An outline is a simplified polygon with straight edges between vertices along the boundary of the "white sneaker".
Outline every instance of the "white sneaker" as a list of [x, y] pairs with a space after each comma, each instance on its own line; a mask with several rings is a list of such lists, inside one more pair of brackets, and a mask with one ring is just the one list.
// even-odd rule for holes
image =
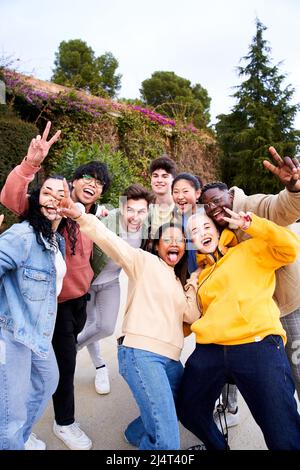
[[25, 443], [24, 446], [24, 450], [46, 450], [46, 445], [42, 440], [38, 439], [35, 433], [31, 433], [28, 439]]
[[[229, 412], [226, 408], [225, 413], [225, 417], [224, 416], [224, 412], [219, 413], [217, 410], [214, 414], [214, 420], [219, 430], [222, 432], [222, 428], [223, 428], [223, 432], [226, 432], [226, 427], [227, 424], [227, 428], [233, 427], [239, 424], [240, 422], [240, 416], [239, 411], [237, 406], [235, 413]], [[226, 424], [225, 426], [225, 419], [226, 417]], [[221, 418], [221, 423], [220, 421]]]
[[205, 444], [201, 441], [200, 440], [198, 445], [195, 445], [188, 448], [187, 449], [187, 450], [196, 451], [203, 451], [207, 450]]
[[108, 370], [106, 366], [105, 366], [96, 370], [95, 381], [95, 388], [97, 393], [100, 394], [106, 394], [110, 393], [110, 384], [109, 379]]
[[54, 420], [53, 431], [56, 436], [63, 441], [68, 448], [72, 450], [89, 450], [92, 446], [92, 442], [88, 436], [80, 429], [79, 424], [75, 422], [70, 425], [62, 426], [58, 425]]

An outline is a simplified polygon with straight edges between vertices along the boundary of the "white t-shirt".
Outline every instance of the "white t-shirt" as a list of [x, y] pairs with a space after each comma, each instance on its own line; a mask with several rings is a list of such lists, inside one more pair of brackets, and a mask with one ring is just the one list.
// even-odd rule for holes
[[55, 249], [55, 258], [56, 278], [56, 293], [57, 297], [58, 297], [62, 289], [63, 281], [63, 279], [66, 273], [66, 264], [61, 252], [58, 248], [56, 251]]

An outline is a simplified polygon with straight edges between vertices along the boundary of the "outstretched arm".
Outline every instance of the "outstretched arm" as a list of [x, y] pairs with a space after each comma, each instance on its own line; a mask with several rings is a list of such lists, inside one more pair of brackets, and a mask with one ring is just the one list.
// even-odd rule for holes
[[60, 131], [57, 131], [53, 137], [48, 142], [47, 140], [51, 126], [51, 122], [48, 122], [42, 136], [38, 136], [31, 141], [26, 156], [20, 164], [10, 172], [4, 185], [1, 192], [0, 201], [3, 205], [18, 215], [26, 213], [28, 206], [27, 193], [29, 185], [34, 178], [35, 174], [39, 171], [40, 165], [47, 155], [51, 147], [58, 139], [60, 135]]
[[140, 275], [137, 273], [143, 269], [145, 256], [150, 255], [143, 251], [132, 247], [124, 240], [107, 228], [105, 226], [95, 215], [82, 213], [80, 209], [80, 206], [71, 199], [69, 189], [66, 181], [64, 179], [64, 198], [59, 199], [55, 193], [50, 192], [53, 197], [58, 200], [58, 213], [65, 217], [70, 217], [78, 223], [81, 231], [97, 245], [99, 246], [104, 253], [123, 268], [129, 277], [136, 278]]
[[295, 261], [300, 252], [300, 237], [287, 228], [280, 226], [264, 218], [259, 217], [254, 214], [241, 212], [236, 213], [227, 208], [224, 208], [231, 217], [224, 217], [224, 219], [249, 234], [253, 238], [262, 239], [265, 243], [265, 250], [272, 256], [261, 256], [261, 248], [258, 244], [254, 249], [254, 254], [256, 257], [255, 249], [259, 250], [256, 255], [260, 257], [261, 262], [275, 269]]
[[274, 147], [269, 147], [269, 151], [275, 163], [273, 164], [267, 160], [264, 160], [263, 163], [266, 169], [270, 171], [275, 175], [276, 175], [288, 191], [295, 192], [300, 191], [300, 166], [299, 162], [297, 158], [283, 157], [283, 158], [279, 155]]

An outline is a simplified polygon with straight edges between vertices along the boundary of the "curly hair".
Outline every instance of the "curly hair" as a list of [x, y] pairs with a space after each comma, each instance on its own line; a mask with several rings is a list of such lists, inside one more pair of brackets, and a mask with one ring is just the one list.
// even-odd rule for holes
[[[52, 229], [52, 225], [50, 220], [42, 214], [39, 200], [40, 196], [40, 192], [43, 185], [40, 186], [40, 187], [34, 190], [29, 194], [28, 203], [28, 209], [25, 215], [20, 217], [20, 221], [27, 220], [32, 227], [35, 233], [37, 242], [39, 244], [45, 249], [42, 237], [48, 241], [51, 246], [56, 246], [56, 242], [54, 237], [54, 233]], [[68, 237], [70, 241], [72, 255], [75, 255], [75, 252], [77, 237], [79, 231], [78, 226], [74, 220], [62, 218], [57, 231], [65, 238]], [[43, 184], [49, 179], [58, 179], [63, 181], [64, 177], [60, 175], [52, 175], [47, 177]]]
[[41, 186], [30, 193], [28, 199], [28, 210], [26, 214], [19, 219], [22, 221], [27, 220], [33, 229], [35, 233], [36, 239], [38, 244], [42, 246], [45, 251], [45, 247], [42, 238], [42, 237], [48, 241], [50, 245], [54, 246], [56, 245], [54, 237], [54, 233], [52, 229], [52, 225], [50, 220], [49, 220], [41, 213], [41, 209], [39, 200], [41, 188]]
[[111, 181], [111, 177], [109, 173], [107, 165], [98, 161], [93, 161], [80, 165], [75, 171], [72, 177], [72, 181], [79, 179], [83, 177], [83, 175], [88, 175], [93, 177], [100, 181], [103, 185], [102, 194], [106, 192], [110, 185]]
[[74, 220], [67, 218], [63, 218], [60, 223], [57, 231], [65, 238], [68, 238], [70, 242], [71, 254], [74, 255], [76, 254], [76, 247], [77, 237], [79, 233], [79, 228], [78, 224]]
[[218, 189], [222, 191], [229, 191], [227, 184], [219, 181], [215, 181], [217, 182], [208, 183], [203, 186], [202, 189], [200, 200], [202, 203], [203, 194], [204, 196], [205, 192], [211, 189]]

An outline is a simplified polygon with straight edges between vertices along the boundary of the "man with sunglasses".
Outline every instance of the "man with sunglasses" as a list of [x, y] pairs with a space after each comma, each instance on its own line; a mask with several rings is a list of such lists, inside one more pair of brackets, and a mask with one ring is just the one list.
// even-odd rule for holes
[[[208, 183], [202, 189], [201, 201], [207, 214], [221, 230], [229, 225], [223, 218], [226, 217], [225, 206], [237, 213], [241, 211], [245, 212], [249, 211], [283, 226], [289, 225], [300, 219], [300, 165], [297, 159], [288, 157], [281, 158], [274, 147], [270, 147], [269, 151], [274, 160], [275, 165], [266, 160], [263, 162], [266, 169], [272, 172], [281, 182], [286, 187], [278, 195], [271, 195], [257, 194], [248, 196], [238, 187], [228, 188], [226, 184], [221, 182]], [[295, 350], [300, 344], [300, 264], [297, 260], [294, 264], [286, 265], [276, 272], [276, 286], [274, 297], [281, 312], [281, 322], [287, 334], [287, 342], [286, 349], [295, 382], [298, 397], [300, 400], [300, 362]], [[224, 388], [222, 393], [223, 405], [227, 405], [226, 414], [227, 427], [233, 426], [239, 423], [236, 388], [233, 384]], [[228, 228], [234, 229], [239, 242], [249, 237], [242, 231], [233, 226]], [[219, 418], [216, 413], [216, 423], [220, 426]]]
[[[53, 338], [53, 346], [58, 364], [60, 377], [58, 387], [53, 396], [53, 402], [55, 417], [53, 432], [72, 450], [89, 450], [92, 446], [92, 442], [75, 421], [74, 379], [76, 362], [77, 336], [83, 328], [86, 320], [87, 293], [93, 277], [93, 271], [90, 264], [93, 242], [78, 230], [75, 224], [66, 226], [61, 232], [66, 241], [66, 257], [67, 271], [58, 300], [58, 307], [57, 316]], [[9, 174], [1, 192], [0, 201], [7, 208], [20, 215], [26, 213], [28, 207], [27, 190], [36, 173], [41, 169], [41, 165], [48, 153], [50, 148], [59, 138], [60, 131], [47, 141], [51, 125], [48, 121], [42, 136], [38, 136], [31, 141], [26, 158]], [[83, 205], [85, 212], [96, 214], [98, 207], [96, 202], [108, 188], [110, 183], [110, 178], [106, 164], [94, 161], [82, 165], [75, 170], [71, 184], [71, 196], [74, 201]]]

